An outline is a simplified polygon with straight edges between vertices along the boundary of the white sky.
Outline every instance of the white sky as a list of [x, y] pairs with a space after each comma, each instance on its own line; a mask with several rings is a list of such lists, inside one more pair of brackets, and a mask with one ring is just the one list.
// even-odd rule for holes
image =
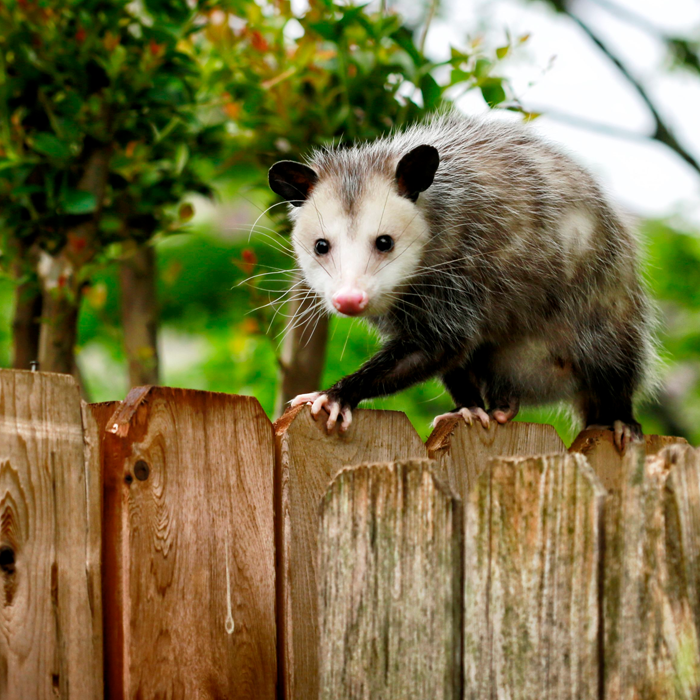
[[[530, 40], [502, 65], [524, 107], [536, 111], [553, 110], [642, 135], [650, 132], [654, 121], [639, 96], [612, 64], [574, 23], [540, 3], [511, 0], [443, 0], [440, 16], [433, 21], [426, 50], [437, 58], [446, 58], [449, 44], [464, 45], [466, 35], [476, 36], [483, 28], [487, 41], [494, 46], [504, 43], [506, 28], [514, 36], [530, 34]], [[667, 147], [647, 139], [625, 139], [598, 133], [543, 116], [533, 124], [548, 139], [559, 143], [596, 174], [618, 202], [642, 216], [678, 216], [700, 228], [700, 175]], [[700, 161], [700, 78], [677, 71], [665, 71], [665, 52], [659, 39], [611, 14], [593, 0], [579, 0], [574, 9], [622, 60], [647, 89], [665, 119], [683, 145]], [[692, 0], [613, 0], [617, 4], [645, 18], [657, 30], [691, 37], [700, 37], [700, 4]], [[474, 92], [458, 103], [467, 114], [486, 111], [482, 98]], [[398, 3], [404, 15], [416, 8], [416, 4]]]

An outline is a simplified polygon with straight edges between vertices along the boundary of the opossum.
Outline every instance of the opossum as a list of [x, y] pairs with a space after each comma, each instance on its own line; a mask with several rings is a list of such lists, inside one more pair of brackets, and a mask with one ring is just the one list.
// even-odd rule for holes
[[313, 415], [328, 412], [327, 430], [349, 428], [353, 409], [364, 399], [391, 394], [438, 375], [456, 404], [452, 412], [437, 417], [434, 424], [458, 411], [467, 423], [506, 423], [516, 415], [520, 405], [572, 400], [586, 426], [611, 428], [619, 450], [643, 435], [632, 406], [654, 361], [652, 309], [640, 277], [636, 236], [606, 197], [591, 175], [564, 153], [538, 137], [528, 125], [469, 118], [452, 111], [371, 142], [316, 150], [305, 163], [279, 161], [268, 171], [271, 189], [290, 203], [293, 248], [306, 282], [330, 313], [363, 317], [377, 328], [384, 341], [380, 351], [355, 372], [324, 391], [298, 395], [290, 404], [311, 403]]

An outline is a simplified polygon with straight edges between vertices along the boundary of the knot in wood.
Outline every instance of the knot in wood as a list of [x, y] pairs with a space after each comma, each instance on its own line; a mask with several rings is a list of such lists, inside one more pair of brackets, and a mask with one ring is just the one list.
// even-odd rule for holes
[[134, 474], [139, 481], [144, 481], [148, 478], [150, 471], [148, 464], [144, 460], [140, 460], [135, 463], [134, 468]]
[[15, 573], [15, 552], [13, 548], [7, 545], [2, 545], [0, 548], [0, 570], [7, 575], [11, 575]]

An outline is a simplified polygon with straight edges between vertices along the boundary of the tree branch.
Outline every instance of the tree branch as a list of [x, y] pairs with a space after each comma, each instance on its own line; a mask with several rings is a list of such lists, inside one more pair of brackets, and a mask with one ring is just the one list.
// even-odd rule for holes
[[608, 12], [641, 29], [651, 35], [662, 39], [666, 38], [655, 25], [644, 17], [610, 0], [590, 0], [595, 4], [606, 10]]
[[423, 29], [419, 42], [419, 50], [421, 55], [425, 54], [424, 53], [425, 45], [430, 26], [434, 17], [436, 10], [437, 10], [438, 0], [432, 0], [429, 6], [428, 12]]
[[655, 126], [652, 138], [662, 143], [673, 150], [700, 174], [700, 163], [680, 144], [664, 121], [646, 90], [614, 53], [605, 44], [584, 21], [574, 14], [565, 6], [562, 11], [573, 20], [601, 51], [617, 68], [642, 99], [654, 118]]
[[[528, 105], [526, 109], [523, 105], [518, 105], [517, 111], [524, 111], [553, 119], [557, 121], [577, 127], [609, 136], [634, 141], [645, 141], [651, 137], [647, 134], [637, 132], [600, 121], [588, 119], [577, 115], [547, 107], [540, 107]], [[503, 109], [514, 109], [507, 105]], [[500, 104], [497, 108], [501, 108]]]

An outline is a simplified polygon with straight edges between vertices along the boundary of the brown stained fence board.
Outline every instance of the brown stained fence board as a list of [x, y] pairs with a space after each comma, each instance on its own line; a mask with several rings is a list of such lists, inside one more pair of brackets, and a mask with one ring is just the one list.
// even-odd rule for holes
[[604, 489], [582, 457], [563, 454], [528, 458], [494, 459], [478, 480], [466, 503], [465, 570], [465, 698], [554, 699], [575, 700], [598, 697], [600, 677], [599, 603], [602, 556], [602, 521]]
[[[588, 429], [582, 431], [576, 438], [569, 449], [570, 453], [579, 453], [585, 456], [606, 489], [611, 490], [619, 489], [624, 474], [622, 469], [624, 457], [614, 444], [612, 431], [600, 429]], [[687, 445], [687, 441], [683, 438], [668, 436], [644, 435], [644, 450], [646, 455], [650, 456], [655, 454], [665, 447], [675, 444]]]
[[96, 425], [89, 414], [83, 415], [78, 387], [69, 375], [0, 370], [0, 696], [3, 700], [96, 699], [103, 697], [102, 668], [102, 616], [100, 589], [100, 488]]
[[280, 515], [278, 522], [278, 634], [280, 638], [280, 672], [286, 700], [305, 700], [318, 696], [318, 652], [319, 634], [317, 596], [317, 556], [318, 510], [321, 499], [331, 481], [342, 467], [363, 462], [383, 462], [426, 457], [426, 449], [415, 430], [404, 414], [391, 411], [356, 410], [353, 414], [353, 423], [347, 433], [341, 435], [335, 431], [328, 436], [322, 421], [315, 422], [308, 407], [302, 406], [287, 412], [275, 424], [277, 448], [277, 508]]
[[700, 697], [700, 646], [698, 642], [698, 566], [697, 549], [700, 506], [697, 500], [700, 475], [697, 452], [684, 445], [675, 445], [645, 459], [643, 450], [629, 450], [623, 461], [624, 478], [607, 501], [606, 555], [604, 601], [605, 627], [605, 700], [634, 699], [646, 700]]
[[[119, 568], [123, 531], [121, 520], [122, 508], [123, 478], [112, 466], [115, 456], [115, 449], [123, 447], [122, 443], [111, 439], [111, 434], [106, 432], [108, 423], [122, 403], [118, 401], [88, 404], [98, 428], [99, 463], [101, 467], [103, 492], [102, 525], [103, 546], [102, 551], [102, 585], [104, 644], [107, 651], [104, 661], [104, 675], [107, 700], [111, 700], [124, 698], [124, 628], [121, 610], [123, 576]], [[105, 456], [105, 443], [111, 443], [112, 459], [107, 460]]]
[[[105, 581], [105, 597], [112, 607], [107, 617], [123, 629], [107, 631], [107, 654], [113, 661], [108, 676], [110, 698], [192, 698], [263, 699], [275, 697], [276, 677], [273, 493], [274, 441], [271, 425], [255, 398], [214, 393], [154, 387], [130, 405], [121, 405], [118, 434], [102, 433], [105, 482], [105, 530], [112, 538], [106, 545], [105, 570], [114, 577]], [[103, 427], [111, 428], [107, 406], [97, 405], [94, 412]]]
[[533, 423], [513, 422], [503, 425], [498, 425], [493, 421], [487, 430], [477, 421], [469, 427], [460, 415], [440, 423], [430, 436], [426, 444], [430, 458], [437, 461], [437, 472], [462, 499], [466, 498], [468, 493], [490, 458], [502, 456], [523, 456], [565, 452], [566, 448], [553, 426]]
[[461, 501], [435, 479], [427, 460], [361, 466], [342, 470], [333, 481], [322, 502], [319, 533], [320, 685], [320, 700], [348, 700], [358, 698], [393, 700], [416, 698], [454, 700], [461, 698], [463, 531]]

